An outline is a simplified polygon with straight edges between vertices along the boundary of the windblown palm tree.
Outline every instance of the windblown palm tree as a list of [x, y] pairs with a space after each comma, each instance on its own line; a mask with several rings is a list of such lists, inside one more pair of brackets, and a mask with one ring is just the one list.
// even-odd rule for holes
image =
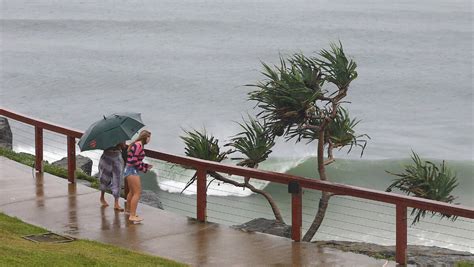
[[[287, 59], [281, 58], [280, 65], [273, 68], [262, 62], [264, 69], [262, 73], [266, 78], [254, 85], [257, 89], [249, 93], [249, 99], [257, 102], [257, 107], [263, 110], [257, 115], [267, 121], [272, 133], [277, 136], [285, 136], [287, 141], [293, 139], [299, 142], [305, 139], [308, 143], [318, 139], [317, 160], [318, 172], [321, 180], [327, 180], [325, 165], [334, 161], [332, 150], [337, 147], [341, 148], [347, 146], [359, 146], [365, 148], [366, 140], [361, 139], [368, 136], [364, 135], [356, 135], [354, 129], [358, 122], [350, 119], [347, 111], [341, 108], [342, 100], [347, 94], [350, 84], [357, 76], [356, 70], [357, 66], [354, 61], [346, 57], [341, 43], [337, 44], [331, 44], [331, 50], [321, 50], [317, 57], [307, 57], [301, 54], [296, 54]], [[331, 195], [329, 192], [322, 192], [322, 196], [319, 202], [319, 208], [314, 220], [308, 231], [303, 238], [304, 241], [310, 241], [322, 223]], [[324, 148], [328, 148], [328, 159], [325, 160]]]
[[[185, 153], [187, 156], [202, 159], [211, 161], [220, 162], [227, 158], [227, 155], [231, 153], [230, 151], [221, 152], [219, 147], [218, 140], [212, 136], [208, 136], [207, 131], [200, 132], [196, 130], [192, 131], [185, 131], [185, 135], [181, 137], [185, 144]], [[181, 193], [185, 191], [188, 187], [196, 181], [197, 177], [197, 171], [187, 183]]]
[[[236, 165], [257, 168], [258, 164], [266, 160], [271, 152], [271, 149], [275, 144], [273, 136], [269, 134], [265, 125], [251, 118], [250, 121], [239, 124], [243, 130], [232, 138], [230, 143], [225, 145], [235, 148], [221, 153], [217, 139], [204, 133], [197, 131], [190, 132], [185, 131], [186, 135], [181, 137], [185, 142], [185, 152], [187, 156], [213, 161], [220, 162], [225, 159], [230, 153], [240, 152], [244, 157], [232, 159], [241, 161]], [[261, 195], [267, 199], [271, 207], [277, 222], [285, 223], [280, 211], [270, 194], [252, 185], [249, 178], [244, 178], [244, 182], [238, 182], [213, 171], [207, 172], [214, 179], [209, 182], [209, 184], [214, 180], [216, 180], [239, 187], [248, 188], [253, 192]], [[196, 180], [196, 173], [190, 180], [183, 191]]]
[[275, 144], [274, 137], [268, 130], [267, 126], [254, 119], [249, 117], [249, 122], [245, 121], [239, 124], [243, 131], [237, 134], [232, 138], [230, 143], [225, 145], [234, 148], [236, 152], [240, 152], [246, 158], [232, 158], [235, 160], [242, 160], [237, 165], [253, 168], [257, 168], [259, 163], [265, 161], [268, 157], [272, 150], [271, 150]]
[[[387, 188], [386, 192], [391, 192], [395, 188], [409, 195], [449, 203], [453, 203], [455, 196], [451, 195], [453, 190], [457, 187], [458, 183], [455, 175], [446, 165], [444, 161], [437, 167], [433, 162], [427, 161], [422, 161], [418, 155], [414, 152], [412, 152], [413, 165], [405, 165], [405, 172], [400, 174], [388, 172], [388, 173], [401, 177], [394, 180], [392, 184]], [[418, 223], [420, 219], [425, 217], [427, 211], [422, 209], [413, 208], [411, 214], [411, 215], [415, 215], [411, 225]], [[447, 217], [454, 221], [457, 217], [451, 215], [433, 212], [431, 212], [432, 216], [440, 214], [442, 218]]]
[[[291, 140], [311, 142], [317, 140], [317, 163], [320, 180], [327, 180], [325, 166], [334, 162], [333, 149], [349, 147], [348, 153], [355, 147], [360, 147], [363, 155], [369, 136], [365, 134], [356, 134], [355, 128], [360, 121], [350, 118], [348, 111], [342, 107], [352, 81], [357, 78], [356, 63], [345, 54], [341, 43], [331, 45], [329, 50], [321, 50], [316, 57], [307, 57], [302, 54], [296, 54], [285, 59], [281, 56], [279, 65], [272, 67], [262, 62], [264, 79], [251, 86], [257, 88], [249, 94], [249, 100], [257, 101], [256, 108], [261, 110], [257, 115], [263, 122], [253, 119], [240, 125], [243, 131], [232, 138], [230, 143], [225, 145], [234, 148], [221, 153], [217, 138], [197, 131], [187, 132], [182, 138], [185, 142], [187, 156], [220, 162], [232, 153], [239, 152], [243, 157], [233, 159], [239, 160], [238, 165], [254, 168], [258, 167], [259, 163], [267, 159], [275, 143], [274, 138], [281, 135], [287, 141]], [[414, 153], [415, 166], [407, 167], [405, 174], [397, 174], [400, 178], [394, 181], [387, 190], [395, 188], [412, 195], [451, 203], [455, 198], [450, 194], [457, 184], [455, 177], [443, 163], [439, 168], [430, 162], [423, 163]], [[262, 195], [267, 199], [271, 206], [277, 221], [283, 222], [279, 209], [269, 194], [252, 186], [249, 178], [245, 178], [243, 183], [232, 180], [216, 172], [207, 172], [215, 179], [241, 187], [248, 188], [254, 192]], [[322, 192], [316, 215], [308, 231], [303, 237], [303, 241], [311, 241], [323, 221], [332, 193]], [[414, 209], [411, 214], [417, 213], [413, 223], [418, 222], [425, 215], [427, 211]], [[195, 174], [188, 184], [193, 183], [196, 178]], [[450, 216], [442, 214], [445, 218]]]

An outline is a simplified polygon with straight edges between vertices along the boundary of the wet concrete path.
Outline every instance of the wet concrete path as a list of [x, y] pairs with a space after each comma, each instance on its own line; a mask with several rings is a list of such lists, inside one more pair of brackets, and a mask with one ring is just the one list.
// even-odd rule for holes
[[[260, 266], [264, 265], [323, 266], [396, 266], [392, 261], [386, 265], [386, 260], [376, 260], [366, 256], [325, 248], [319, 248], [310, 243], [297, 243], [288, 239], [260, 233], [248, 233], [232, 229], [224, 225], [209, 223], [200, 223], [186, 217], [144, 205], [139, 203], [138, 214], [146, 220], [140, 224], [130, 224], [125, 214], [114, 211], [112, 207], [101, 208], [99, 202], [99, 191], [80, 184], [70, 184], [64, 179], [47, 174], [35, 176], [31, 168], [0, 156], [0, 212], [16, 217], [26, 222], [43, 227], [55, 232], [67, 234], [74, 237], [102, 242], [163, 257], [196, 266]], [[113, 204], [112, 195], [107, 195], [108, 204]]]

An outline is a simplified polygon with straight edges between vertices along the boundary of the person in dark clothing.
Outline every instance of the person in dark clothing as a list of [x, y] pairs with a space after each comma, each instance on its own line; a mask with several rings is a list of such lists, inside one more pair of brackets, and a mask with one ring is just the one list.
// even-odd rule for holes
[[123, 170], [124, 162], [122, 157], [120, 148], [121, 144], [117, 145], [117, 146], [104, 150], [99, 162], [99, 174], [100, 186], [101, 194], [100, 201], [103, 207], [109, 206], [105, 199], [105, 192], [110, 189], [115, 199], [114, 209], [120, 211], [125, 210], [119, 205], [120, 191], [120, 187], [123, 174]]

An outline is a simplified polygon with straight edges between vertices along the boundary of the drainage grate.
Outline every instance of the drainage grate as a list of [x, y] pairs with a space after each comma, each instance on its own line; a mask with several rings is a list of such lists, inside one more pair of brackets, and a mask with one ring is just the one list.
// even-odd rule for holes
[[23, 238], [37, 243], [64, 243], [74, 241], [75, 239], [71, 237], [65, 236], [50, 232], [46, 232], [48, 233], [37, 234], [33, 235], [23, 236]]

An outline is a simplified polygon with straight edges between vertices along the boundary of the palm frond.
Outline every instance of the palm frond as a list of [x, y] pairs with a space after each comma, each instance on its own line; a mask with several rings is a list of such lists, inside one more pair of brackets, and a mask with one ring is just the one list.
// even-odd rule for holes
[[341, 41], [339, 44], [332, 43], [330, 46], [332, 48], [329, 50], [322, 49], [320, 52], [321, 59], [316, 59], [319, 64], [324, 71], [324, 79], [336, 85], [339, 89], [343, 89], [348, 87], [351, 81], [357, 78], [358, 74], [356, 70], [357, 64], [351, 59], [350, 59], [345, 55]]
[[297, 125], [307, 121], [308, 115], [308, 109], [314, 108], [314, 102], [324, 93], [320, 90], [323, 82], [321, 70], [315, 61], [300, 54], [296, 54], [287, 59], [280, 57], [280, 65], [273, 68], [266, 64], [262, 63], [264, 69], [262, 73], [267, 79], [251, 86], [258, 88], [256, 90], [249, 93], [249, 100], [253, 100], [258, 102], [257, 106], [263, 110], [257, 115], [266, 121], [273, 135], [280, 136], [288, 132]]
[[249, 117], [249, 121], [245, 121], [239, 124], [243, 131], [237, 134], [232, 138], [230, 143], [225, 145], [234, 147], [236, 151], [241, 153], [247, 157], [240, 160], [242, 161], [238, 163], [239, 166], [256, 167], [261, 162], [267, 159], [272, 150], [270, 149], [275, 145], [274, 136], [269, 131], [265, 121], [263, 124], [255, 119]]
[[371, 138], [366, 134], [362, 134], [356, 135], [355, 128], [361, 120], [351, 119], [347, 110], [341, 107], [340, 107], [334, 120], [331, 121], [326, 130], [327, 131], [325, 136], [330, 139], [334, 146], [334, 148], [341, 148], [349, 146], [348, 153], [351, 152], [353, 147], [356, 146], [361, 148], [361, 156], [362, 156], [368, 141], [366, 140]]
[[[280, 64], [272, 67], [262, 61], [263, 73], [265, 79], [253, 85], [256, 89], [249, 93], [249, 100], [258, 101], [256, 106], [262, 110], [257, 116], [266, 121], [273, 135], [278, 136], [284, 135], [287, 141], [293, 139], [298, 142], [309, 137], [309, 142], [314, 141], [314, 136], [306, 132], [306, 125], [315, 128], [320, 125], [330, 113], [327, 105], [318, 106], [317, 101], [327, 101], [331, 94], [327, 95], [329, 91], [321, 89], [326, 82], [334, 83], [340, 88], [347, 89], [351, 81], [357, 77], [356, 63], [350, 59], [346, 57], [341, 42], [339, 45], [331, 44], [331, 50], [323, 50], [319, 53], [319, 57], [307, 57], [302, 54], [295, 54], [287, 58], [280, 57]], [[365, 147], [363, 141], [355, 142], [366, 136], [362, 135], [354, 139], [349, 144], [361, 144], [360, 147]], [[338, 97], [338, 102], [343, 97]]]
[[[229, 155], [233, 151], [227, 151], [221, 152], [219, 146], [218, 139], [212, 136], [207, 134], [205, 130], [201, 132], [197, 130], [189, 131], [183, 130], [185, 134], [180, 137], [184, 142], [185, 146], [185, 153], [187, 156], [211, 161], [220, 162], [227, 158], [228, 153]], [[197, 177], [197, 173], [195, 173], [190, 179], [182, 190], [181, 193], [185, 191], [188, 187], [196, 181]]]
[[[348, 111], [342, 107], [339, 107], [337, 114], [334, 120], [331, 121], [327, 127], [325, 133], [326, 144], [331, 141], [334, 147], [341, 149], [349, 146], [348, 153], [350, 153], [354, 147], [361, 147], [361, 156], [362, 156], [369, 139], [371, 139], [369, 135], [365, 134], [356, 134], [355, 129], [360, 120], [350, 118]], [[287, 136], [288, 140], [294, 137], [306, 139], [308, 143], [318, 139], [319, 131], [314, 128], [310, 128], [302, 130], [290, 132]], [[322, 122], [317, 119], [313, 119], [311, 122], [312, 125], [318, 125]]]
[[[405, 172], [399, 174], [388, 172], [393, 175], [398, 176], [386, 190], [388, 192], [392, 191], [395, 188], [409, 195], [448, 203], [452, 203], [457, 198], [452, 195], [453, 190], [457, 187], [458, 184], [456, 176], [446, 165], [444, 161], [438, 166], [432, 162], [428, 161], [422, 161], [418, 155], [414, 152], [412, 152], [412, 156], [413, 164], [405, 166]], [[426, 210], [414, 208], [411, 213], [411, 214], [416, 216], [411, 224], [415, 224], [429, 212]], [[432, 212], [430, 212], [433, 215], [440, 214], [442, 218], [451, 218], [453, 221], [458, 217], [447, 214]]]
[[218, 139], [211, 135], [208, 135], [205, 130], [202, 132], [196, 130], [190, 131], [184, 130], [185, 134], [186, 135], [179, 137], [184, 141], [185, 145], [185, 154], [188, 156], [201, 159], [220, 162], [228, 157], [226, 156], [232, 152], [228, 151], [221, 152], [218, 142]]

